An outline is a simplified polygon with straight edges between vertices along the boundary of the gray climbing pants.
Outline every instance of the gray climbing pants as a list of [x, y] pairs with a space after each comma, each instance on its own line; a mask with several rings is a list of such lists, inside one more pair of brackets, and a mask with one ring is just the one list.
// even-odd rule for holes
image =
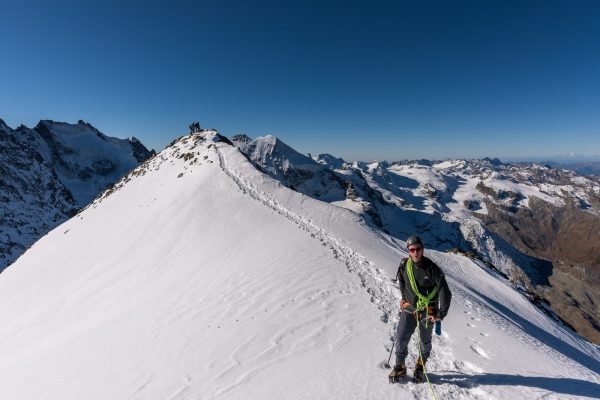
[[[401, 311], [397, 327], [396, 338], [396, 364], [404, 364], [408, 353], [408, 347], [411, 337], [416, 329], [417, 323], [415, 316], [407, 312]], [[420, 336], [421, 340], [420, 344], [420, 348], [423, 360], [426, 361], [430, 355], [432, 347], [432, 335], [434, 324], [430, 321], [426, 323], [425, 319], [419, 320]]]

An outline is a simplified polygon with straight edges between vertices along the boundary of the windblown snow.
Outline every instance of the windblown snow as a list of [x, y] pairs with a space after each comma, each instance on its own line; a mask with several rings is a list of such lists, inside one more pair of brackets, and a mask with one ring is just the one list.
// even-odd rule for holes
[[[405, 244], [367, 226], [360, 215], [288, 189], [255, 168], [238, 149], [223, 142], [213, 131], [185, 137], [140, 167], [77, 216], [50, 232], [0, 276], [0, 399], [343, 399], [434, 398], [427, 384], [388, 384], [388, 371], [377, 366], [389, 356], [400, 296], [392, 281]], [[487, 268], [464, 256], [426, 251], [445, 271], [455, 298], [440, 337], [434, 337], [433, 354], [427, 367], [435, 396], [439, 399], [556, 399], [597, 398], [600, 391], [600, 349], [556, 324]], [[410, 373], [418, 353], [414, 339], [408, 361]]]

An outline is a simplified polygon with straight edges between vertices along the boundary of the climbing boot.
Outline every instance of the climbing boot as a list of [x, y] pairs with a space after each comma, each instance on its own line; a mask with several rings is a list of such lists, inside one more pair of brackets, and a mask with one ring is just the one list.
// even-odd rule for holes
[[391, 373], [389, 375], [389, 382], [391, 383], [395, 383], [399, 381], [401, 377], [405, 377], [407, 372], [406, 366], [402, 363], [403, 364], [396, 364], [393, 369]]
[[413, 378], [414, 382], [422, 382], [424, 378], [424, 372], [426, 360], [424, 361], [419, 358], [416, 363]]

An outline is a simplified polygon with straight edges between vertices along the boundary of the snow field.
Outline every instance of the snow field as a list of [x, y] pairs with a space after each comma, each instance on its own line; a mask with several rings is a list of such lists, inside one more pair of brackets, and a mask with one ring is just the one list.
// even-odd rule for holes
[[[341, 398], [347, 399], [431, 398], [426, 385], [388, 385], [386, 371], [376, 366], [389, 355], [400, 295], [390, 280], [404, 252], [401, 242], [367, 227], [355, 213], [299, 195], [258, 172], [235, 148], [193, 136], [185, 138], [139, 169], [137, 176], [93, 204], [85, 212], [49, 233], [0, 277], [0, 320], [10, 322], [0, 326], [0, 399], [288, 399]], [[463, 257], [427, 251], [446, 272], [455, 297], [441, 337], [434, 337], [433, 354], [427, 367], [438, 399], [539, 399], [592, 398], [599, 385], [598, 350], [556, 326], [509, 287], [474, 262]], [[417, 359], [414, 336], [408, 361]]]
[[[505, 304], [507, 297], [516, 309], [525, 308], [524, 315], [532, 314], [535, 318], [528, 317], [536, 324], [553, 327], [560, 340], [554, 336], [541, 341], [535, 339], [530, 331], [523, 332], [523, 327], [495, 312], [488, 312], [491, 303], [478, 301], [479, 307], [474, 306], [475, 301], [468, 300], [474, 295], [468, 295], [459, 289], [459, 296], [455, 297], [455, 307], [463, 302], [467, 309], [464, 313], [470, 322], [465, 325], [472, 329], [478, 328], [473, 322], [481, 323], [483, 318], [492, 323], [488, 330], [492, 332], [499, 329], [526, 346], [540, 351], [541, 355], [535, 355], [533, 359], [537, 359], [542, 355], [547, 356], [553, 365], [559, 360], [585, 375], [592, 371], [591, 377], [597, 381], [597, 363], [598, 351], [597, 347], [584, 343], [584, 352], [591, 351], [592, 357], [583, 357], [585, 368], [565, 355], [574, 350], [568, 346], [564, 354], [553, 349], [552, 345], [558, 345], [561, 338], [581, 347], [581, 342], [573, 338], [572, 334], [564, 329], [556, 329], [555, 324], [542, 314], [520, 295], [507, 285], [499, 282], [497, 278], [481, 268], [486, 268], [467, 260], [467, 267], [461, 265], [466, 261], [463, 256], [437, 254], [436, 258], [441, 258], [437, 263], [448, 264], [448, 257], [459, 258], [455, 262], [460, 268], [459, 276], [464, 278], [469, 276], [465, 268], [473, 269], [472, 275], [478, 275], [478, 280], [461, 281], [463, 285], [478, 287], [490, 286], [492, 294], [498, 285], [504, 289], [505, 298], [499, 296], [498, 301]], [[397, 314], [398, 296], [387, 295], [394, 292], [386, 279], [376, 275], [373, 271], [380, 272], [363, 257], [354, 253], [349, 263], [346, 259], [346, 265], [350, 272], [356, 272], [355, 268], [359, 270], [358, 274], [368, 293], [373, 295], [371, 299], [384, 313], [382, 320], [387, 321], [388, 316]], [[441, 357], [436, 357], [435, 349], [430, 365], [438, 359], [438, 369], [451, 366], [461, 374], [484, 373], [483, 369], [476, 364], [477, 361], [491, 365], [492, 363], [486, 361], [494, 358], [495, 350], [486, 350], [482, 344], [491, 335], [484, 330], [480, 330], [475, 336], [469, 335], [464, 338], [464, 342], [470, 343], [469, 348], [476, 357], [475, 362], [464, 360], [453, 360], [452, 351], [444, 345], [449, 344], [449, 335], [445, 332], [439, 339]], [[514, 362], [514, 354], [518, 354], [524, 350], [518, 347], [503, 354], [509, 356], [508, 362]], [[336, 240], [329, 237], [329, 244], [336, 254], [340, 245]], [[408, 357], [417, 358], [415, 334], [409, 348], [415, 349]], [[453, 281], [453, 266], [448, 265], [449, 280]], [[581, 389], [583, 393], [592, 393], [592, 386]], [[322, 231], [317, 229], [318, 233], [316, 237], [322, 239]], [[384, 284], [385, 290], [372, 288]], [[525, 398], [532, 395], [529, 391], [524, 390]], [[557, 369], [564, 368], [564, 365], [556, 365]], [[475, 394], [481, 390], [470, 390]], [[545, 393], [551, 398], [555, 394]], [[492, 343], [487, 346], [498, 347]], [[287, 212], [281, 212], [292, 218]], [[509, 328], [503, 327], [509, 322]], [[562, 394], [556, 398], [565, 398]], [[394, 328], [390, 334], [393, 338]], [[512, 325], [518, 327], [511, 330]], [[489, 392], [483, 391], [488, 397]], [[246, 189], [251, 190], [247, 184]], [[552, 385], [548, 386], [555, 389]]]

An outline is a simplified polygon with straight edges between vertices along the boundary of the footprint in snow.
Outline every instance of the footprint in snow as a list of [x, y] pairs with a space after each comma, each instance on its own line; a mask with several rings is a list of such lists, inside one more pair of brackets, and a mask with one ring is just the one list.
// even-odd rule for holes
[[479, 355], [484, 358], [489, 359], [489, 356], [487, 352], [476, 345], [474, 344], [470, 346], [472, 350]]
[[476, 365], [468, 361], [462, 360], [458, 360], [454, 362], [455, 367], [461, 372], [466, 373], [482, 373], [485, 371]]

